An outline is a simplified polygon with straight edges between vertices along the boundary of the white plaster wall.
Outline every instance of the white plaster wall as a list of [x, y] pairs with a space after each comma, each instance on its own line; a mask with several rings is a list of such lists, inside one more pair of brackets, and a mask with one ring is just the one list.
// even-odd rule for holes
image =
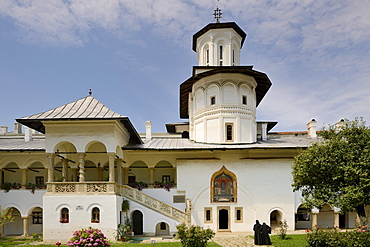
[[38, 207], [43, 208], [42, 200], [43, 196], [46, 192], [46, 190], [35, 190], [34, 194], [31, 193], [31, 190], [26, 190], [23, 189], [19, 190], [11, 190], [5, 194], [3, 190], [0, 190], [0, 205], [4, 208], [13, 207], [17, 208], [24, 217], [30, 214], [33, 208]]
[[208, 119], [206, 120], [207, 138], [207, 142], [211, 143], [215, 143], [219, 141], [220, 137], [219, 136], [219, 127], [218, 129], [219, 123], [219, 118], [211, 118], [213, 119]]
[[100, 142], [104, 144], [107, 152], [115, 152], [117, 146], [123, 146], [127, 144], [129, 139], [129, 134], [125, 127], [117, 121], [80, 121], [66, 122], [46, 122], [44, 123], [46, 130], [46, 153], [53, 153], [55, 147], [58, 143], [66, 141], [72, 143], [76, 148], [78, 152], [85, 152], [87, 145], [94, 141]]
[[[122, 198], [115, 195], [45, 195], [43, 199], [44, 218], [43, 231], [43, 237], [45, 242], [53, 242], [60, 241], [63, 243], [67, 242], [72, 236], [74, 231], [91, 226], [100, 229], [109, 240], [114, 240], [117, 226], [120, 222], [120, 213]], [[96, 206], [100, 208], [100, 223], [91, 223], [91, 209]], [[64, 207], [69, 208], [69, 223], [59, 223], [60, 215], [60, 210]]]
[[135, 202], [131, 202], [130, 207], [130, 216], [135, 210], [139, 210], [143, 215], [143, 230], [144, 236], [155, 236], [156, 234], [156, 225], [159, 223], [163, 222], [167, 223], [170, 228], [170, 234], [175, 234], [173, 233], [177, 232], [176, 226], [180, 224], [180, 222], [178, 222], [161, 214]]
[[[208, 160], [196, 161], [198, 160], [188, 161], [184, 160], [178, 161], [178, 179], [178, 190], [186, 190], [186, 197], [192, 199], [192, 214], [194, 223], [217, 230], [217, 206], [230, 206], [231, 231], [251, 231], [256, 219], [269, 224], [270, 218], [270, 212], [277, 209], [283, 213], [282, 218], [288, 220], [289, 229], [293, 230], [295, 226], [294, 217], [294, 195], [291, 185], [291, 159], [255, 160], [238, 160], [234, 161], [226, 157], [220, 161]], [[220, 170], [223, 165], [230, 171], [236, 175], [238, 188], [237, 203], [210, 203], [210, 180], [212, 176], [216, 171]], [[205, 224], [203, 220], [204, 218], [204, 207], [213, 207], [213, 224]], [[233, 223], [235, 211], [234, 207], [243, 207], [243, 223]]]
[[[226, 29], [212, 29], [208, 31], [197, 39], [197, 45], [196, 49], [198, 56], [198, 61], [200, 66], [207, 66], [205, 65], [214, 66], [219, 66], [219, 54], [218, 49], [219, 45], [223, 44], [223, 66], [231, 66], [232, 60], [232, 50], [234, 47], [235, 53], [235, 60], [234, 65], [239, 67], [240, 63], [240, 57], [241, 37], [231, 28]], [[207, 64], [205, 51], [207, 46], [209, 50], [209, 64]]]

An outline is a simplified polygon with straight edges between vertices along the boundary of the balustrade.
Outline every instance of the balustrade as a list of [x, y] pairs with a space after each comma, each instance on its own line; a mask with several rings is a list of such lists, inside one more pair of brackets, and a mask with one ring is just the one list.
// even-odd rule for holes
[[47, 184], [47, 189], [48, 193], [55, 194], [114, 194], [126, 197], [128, 199], [143, 205], [151, 209], [175, 220], [181, 222], [185, 222], [187, 217], [186, 213], [178, 209], [160, 201], [137, 190], [126, 185], [121, 185], [114, 182], [52, 182]]

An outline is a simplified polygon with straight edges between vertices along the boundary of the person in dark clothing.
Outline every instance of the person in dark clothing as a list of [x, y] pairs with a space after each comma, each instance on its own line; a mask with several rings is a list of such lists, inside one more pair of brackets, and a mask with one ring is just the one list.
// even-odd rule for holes
[[270, 227], [264, 222], [261, 227], [261, 244], [264, 245], [271, 245], [271, 241], [269, 235], [270, 233], [271, 235], [271, 227]]
[[259, 245], [261, 244], [262, 230], [262, 225], [258, 222], [260, 221], [256, 220], [256, 224], [253, 226], [254, 234], [254, 243], [255, 245]]

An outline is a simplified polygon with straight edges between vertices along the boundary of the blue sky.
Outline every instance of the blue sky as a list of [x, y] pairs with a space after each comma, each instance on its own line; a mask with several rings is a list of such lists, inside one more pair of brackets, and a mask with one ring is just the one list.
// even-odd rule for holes
[[241, 58], [241, 65], [254, 65], [254, 69], [266, 73], [274, 84], [257, 109], [258, 120], [271, 120], [278, 121], [275, 131], [305, 130], [306, 123], [314, 117], [320, 125], [334, 123], [342, 118], [362, 117], [370, 123], [370, 14], [370, 1], [325, 0], [319, 1], [297, 0], [261, 1], [230, 0], [218, 2], [214, 0], [69, 0], [0, 0], [0, 125], [7, 126], [12, 132], [15, 119], [51, 109], [87, 96], [91, 87], [94, 97], [116, 112], [129, 117], [139, 132], [145, 132], [145, 121], [152, 120], [154, 132], [165, 132], [165, 123], [188, 121], [179, 118], [179, 85], [191, 76], [192, 66], [198, 64], [196, 53], [192, 51], [192, 35], [214, 20], [212, 14], [217, 4], [223, 11], [222, 22], [236, 22], [248, 35], [243, 47]]

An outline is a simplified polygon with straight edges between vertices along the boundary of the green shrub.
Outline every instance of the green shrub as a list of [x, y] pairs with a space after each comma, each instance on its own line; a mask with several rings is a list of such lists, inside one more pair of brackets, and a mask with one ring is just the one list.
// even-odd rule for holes
[[279, 222], [279, 226], [276, 230], [277, 233], [281, 239], [286, 239], [287, 231], [288, 227], [287, 220], [282, 221], [284, 222], [280, 221]]
[[207, 242], [214, 237], [215, 233], [210, 229], [202, 229], [201, 227], [197, 226], [191, 226], [188, 228], [184, 223], [182, 224], [177, 226], [178, 234], [177, 232], [178, 237], [181, 241], [181, 243], [183, 247], [203, 247], [207, 246]]
[[368, 247], [370, 242], [370, 230], [368, 226], [360, 226], [355, 229], [344, 232], [339, 232], [336, 228], [332, 229], [328, 228], [318, 228], [307, 234], [307, 240], [308, 246], [317, 247]]

